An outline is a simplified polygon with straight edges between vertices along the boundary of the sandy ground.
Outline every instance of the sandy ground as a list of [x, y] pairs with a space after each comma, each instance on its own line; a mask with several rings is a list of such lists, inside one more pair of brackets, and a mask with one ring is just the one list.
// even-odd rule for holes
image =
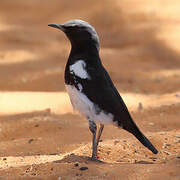
[[[4, 180], [9, 179], [70, 180], [87, 179], [99, 180], [103, 179], [108, 180], [113, 179], [117, 180], [124, 179], [149, 180], [153, 179], [174, 180], [180, 179], [180, 68], [180, 32], [180, 21], [179, 0], [153, 0], [149, 1], [137, 0], [89, 1], [63, 1], [34, 0], [30, 1], [16, 0], [1, 0], [0, 11], [0, 148], [0, 179]], [[62, 33], [48, 27], [48, 23], [62, 23], [73, 18], [79, 18], [87, 21], [96, 27], [99, 34], [102, 48], [100, 52], [102, 60], [128, 107], [135, 121], [143, 132], [159, 150], [159, 154], [155, 155], [142, 146], [131, 134], [112, 126], [105, 127], [99, 147], [98, 155], [100, 162], [92, 162], [89, 158], [91, 151], [91, 134], [88, 129], [88, 123], [84, 118], [73, 112], [64, 86], [63, 77], [64, 69], [70, 48], [70, 44]]]

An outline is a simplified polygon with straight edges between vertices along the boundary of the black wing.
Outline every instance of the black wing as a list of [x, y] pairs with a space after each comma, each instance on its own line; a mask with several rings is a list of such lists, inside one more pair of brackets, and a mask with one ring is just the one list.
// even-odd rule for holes
[[91, 67], [87, 67], [87, 71], [91, 78], [90, 80], [84, 80], [80, 79], [77, 81], [81, 81], [83, 88], [82, 92], [84, 92], [91, 101], [96, 103], [100, 108], [101, 109], [108, 113], [112, 113], [114, 116], [114, 121], [121, 127], [131, 133], [145, 146], [155, 154], [159, 153], [158, 152], [154, 146], [151, 143], [143, 134], [139, 129], [132, 119], [128, 110], [124, 102], [119, 93], [115, 87], [110, 77], [105, 69], [101, 64], [97, 64], [96, 66]]

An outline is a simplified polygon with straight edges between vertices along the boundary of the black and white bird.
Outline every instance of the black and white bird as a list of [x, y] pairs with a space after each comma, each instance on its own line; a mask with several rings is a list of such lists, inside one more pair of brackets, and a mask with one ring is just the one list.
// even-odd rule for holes
[[[93, 138], [92, 143], [92, 159], [95, 160], [97, 156], [97, 149], [100, 138], [105, 124], [113, 124], [121, 128], [126, 130], [134, 135], [141, 143], [155, 154], [159, 153], [151, 143], [143, 134], [139, 129], [133, 120], [123, 100], [114, 85], [109, 75], [103, 66], [100, 59], [99, 54], [99, 38], [97, 34], [95, 29], [88, 23], [84, 21], [80, 20], [71, 20], [63, 24], [49, 24], [49, 26], [59, 29], [64, 32], [71, 43], [71, 49], [69, 57], [66, 65], [65, 72], [65, 85], [71, 101], [73, 108], [78, 111], [84, 116], [86, 117], [89, 123], [89, 128], [92, 133]], [[97, 127], [96, 124], [101, 124], [98, 132], [96, 136]]]

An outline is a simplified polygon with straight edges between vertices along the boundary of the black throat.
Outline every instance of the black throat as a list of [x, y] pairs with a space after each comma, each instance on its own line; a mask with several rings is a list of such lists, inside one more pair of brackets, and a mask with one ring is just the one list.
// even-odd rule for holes
[[96, 61], [97, 61], [98, 58], [99, 60], [99, 50], [97, 45], [91, 40], [92, 41], [85, 40], [87, 41], [79, 42], [72, 42], [71, 40], [71, 49], [70, 54], [68, 60], [67, 64], [68, 63], [70, 65], [72, 64], [79, 59], [81, 59], [88, 62], [85, 63], [91, 63], [95, 57]]

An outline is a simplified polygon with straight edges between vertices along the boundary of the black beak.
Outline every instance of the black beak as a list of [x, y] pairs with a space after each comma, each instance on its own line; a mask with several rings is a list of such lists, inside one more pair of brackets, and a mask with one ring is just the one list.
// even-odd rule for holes
[[65, 29], [63, 25], [59, 24], [48, 24], [48, 26], [59, 29], [63, 31], [65, 31]]

